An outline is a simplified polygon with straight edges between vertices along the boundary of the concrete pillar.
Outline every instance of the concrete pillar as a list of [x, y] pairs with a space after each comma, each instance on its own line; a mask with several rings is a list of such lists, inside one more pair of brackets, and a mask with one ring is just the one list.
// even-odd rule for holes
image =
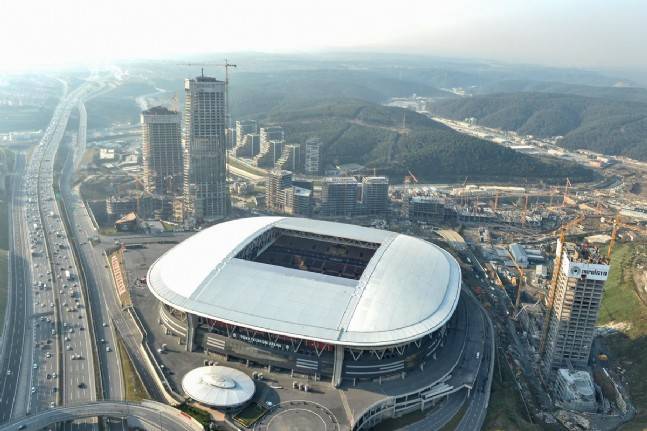
[[339, 345], [335, 345], [333, 370], [332, 383], [333, 387], [337, 388], [341, 385], [342, 381], [343, 366], [344, 354], [344, 347]]
[[191, 314], [187, 314], [187, 328], [186, 351], [190, 352], [194, 350], [195, 336], [197, 325], [197, 319], [195, 315]]

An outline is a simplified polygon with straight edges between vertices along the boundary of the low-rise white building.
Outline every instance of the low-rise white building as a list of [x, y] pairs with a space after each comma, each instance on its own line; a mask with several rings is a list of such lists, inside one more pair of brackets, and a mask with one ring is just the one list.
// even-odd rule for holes
[[579, 411], [594, 412], [596, 409], [595, 387], [590, 373], [586, 371], [566, 369], [561, 367], [558, 371], [555, 383], [555, 394], [563, 406], [570, 409]]

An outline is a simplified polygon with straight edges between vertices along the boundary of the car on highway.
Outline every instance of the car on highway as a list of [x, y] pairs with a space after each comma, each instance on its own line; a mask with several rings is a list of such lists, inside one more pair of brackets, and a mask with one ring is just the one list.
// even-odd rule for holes
[[82, 389], [86, 388], [86, 384], [82, 382], [77, 385], [78, 387], [78, 388]]

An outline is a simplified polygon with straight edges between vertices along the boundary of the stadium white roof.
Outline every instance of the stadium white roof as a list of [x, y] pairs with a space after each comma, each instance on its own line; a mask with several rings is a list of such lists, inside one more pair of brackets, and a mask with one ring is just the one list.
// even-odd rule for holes
[[[299, 218], [275, 217], [257, 217], [234, 220], [213, 226], [192, 236], [165, 253], [150, 267], [147, 280], [150, 289], [157, 298], [173, 307], [194, 314], [236, 325], [287, 336], [356, 347], [385, 346], [409, 342], [438, 329], [448, 321], [457, 306], [461, 285], [461, 270], [454, 258], [443, 249], [420, 239], [387, 231], [346, 224]], [[273, 227], [381, 244], [358, 280], [349, 279], [240, 259], [235, 257], [249, 242]]]
[[220, 366], [203, 366], [190, 371], [182, 378], [182, 386], [186, 394], [195, 400], [207, 405], [224, 408], [236, 407], [241, 405], [251, 399], [255, 391], [255, 385], [252, 379], [244, 373], [238, 370], [232, 368]]

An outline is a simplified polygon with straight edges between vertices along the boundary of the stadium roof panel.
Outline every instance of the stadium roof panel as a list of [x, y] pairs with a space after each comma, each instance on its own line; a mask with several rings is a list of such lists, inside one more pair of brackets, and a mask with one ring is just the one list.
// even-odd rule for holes
[[[233, 324], [289, 336], [351, 346], [385, 346], [411, 341], [436, 330], [446, 323], [453, 313], [458, 301], [461, 283], [460, 269], [453, 257], [439, 247], [419, 239], [387, 231], [346, 224], [299, 218], [257, 217], [236, 220], [216, 225], [192, 236], [164, 254], [149, 269], [148, 280], [149, 288], [161, 301], [184, 311]], [[241, 259], [234, 257], [251, 241], [272, 228], [380, 244], [358, 280], [339, 277]]]

